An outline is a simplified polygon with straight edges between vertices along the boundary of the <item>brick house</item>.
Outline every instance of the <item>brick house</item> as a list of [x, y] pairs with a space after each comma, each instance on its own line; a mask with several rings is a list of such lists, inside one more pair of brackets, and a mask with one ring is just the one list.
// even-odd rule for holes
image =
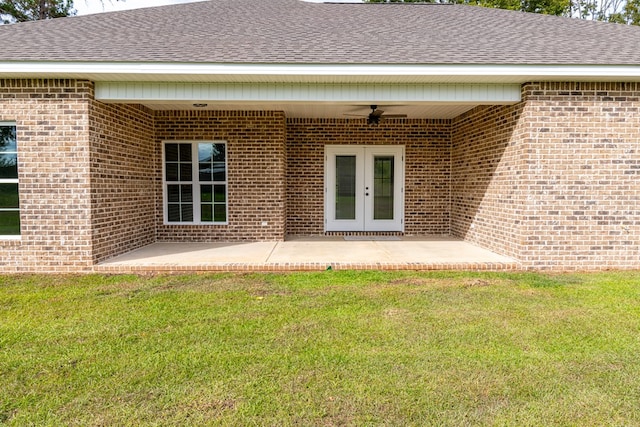
[[0, 69], [0, 272], [83, 272], [112, 257], [155, 242], [277, 241], [288, 235], [365, 234], [443, 235], [461, 238], [519, 261], [526, 268], [561, 269], [640, 268], [640, 28], [457, 5], [421, 4], [320, 4], [291, 0], [214, 0], [203, 2], [2, 26], [3, 52]]

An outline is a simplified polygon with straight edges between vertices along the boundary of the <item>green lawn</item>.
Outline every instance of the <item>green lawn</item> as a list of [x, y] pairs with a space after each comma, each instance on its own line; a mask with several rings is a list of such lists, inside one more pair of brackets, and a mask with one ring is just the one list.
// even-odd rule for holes
[[640, 425], [640, 272], [550, 275], [527, 273], [394, 273], [329, 271], [324, 273], [166, 276], [0, 276], [0, 425], [102, 426], [109, 425], [300, 425], [373, 425], [624, 426]]

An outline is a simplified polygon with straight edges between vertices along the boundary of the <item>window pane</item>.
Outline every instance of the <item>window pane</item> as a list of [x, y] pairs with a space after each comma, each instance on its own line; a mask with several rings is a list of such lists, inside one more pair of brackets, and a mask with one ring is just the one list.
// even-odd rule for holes
[[179, 222], [180, 220], [180, 205], [178, 204], [169, 204], [168, 207], [168, 221], [171, 222]]
[[335, 220], [351, 220], [355, 219], [356, 192], [356, 156], [336, 156], [336, 181]]
[[193, 202], [192, 185], [181, 185], [181, 202]]
[[0, 154], [0, 178], [18, 178], [17, 165], [17, 156], [15, 153], [7, 154]]
[[224, 144], [214, 144], [213, 147], [213, 159], [214, 161], [223, 162], [226, 160], [226, 145]]
[[226, 202], [226, 186], [224, 185], [215, 185], [214, 188], [214, 201], [219, 203], [220, 202]]
[[18, 183], [7, 183], [5, 184], [0, 184], [0, 208], [19, 208]]
[[[167, 205], [167, 221], [172, 222], [203, 222], [226, 221], [226, 185], [211, 185], [217, 181], [226, 182], [226, 144], [200, 143], [171, 143], [165, 145], [165, 186]], [[193, 162], [193, 150], [197, 150], [198, 163]], [[199, 195], [199, 205], [193, 204]], [[168, 182], [175, 182], [177, 185], [168, 185]]]
[[9, 236], [20, 235], [20, 220], [18, 211], [0, 211], [0, 235]]
[[223, 163], [214, 163], [213, 168], [213, 180], [216, 181], [225, 181], [226, 179], [226, 175], [225, 164]]
[[373, 210], [374, 219], [379, 220], [393, 219], [394, 196], [393, 192], [394, 188], [394, 178], [393, 174], [394, 168], [394, 156], [375, 156], [374, 161], [374, 205]]
[[180, 161], [183, 162], [191, 162], [192, 160], [192, 153], [191, 144], [179, 144], [180, 148], [179, 147], [180, 155]]
[[192, 181], [192, 166], [189, 162], [189, 164], [185, 163], [181, 163], [180, 166], [180, 181]]
[[198, 158], [199, 162], [210, 163], [212, 162], [213, 156], [213, 144], [201, 143], [199, 144], [198, 145]]
[[206, 222], [212, 222], [213, 220], [213, 206], [209, 204], [205, 204], [201, 205], [201, 221]]
[[201, 181], [208, 182], [212, 181], [212, 171], [211, 164], [209, 163], [199, 163], [199, 180]]
[[171, 161], [176, 162], [179, 160], [178, 153], [178, 144], [165, 144], [165, 161]]
[[167, 201], [170, 203], [179, 203], [180, 201], [180, 186], [178, 185], [168, 185], [167, 188]]
[[178, 181], [178, 164], [176, 163], [167, 163], [166, 166], [166, 181]]
[[0, 152], [17, 152], [16, 141], [16, 126], [0, 126]]
[[182, 221], [187, 222], [192, 222], [193, 220], [193, 205], [191, 204], [182, 204], [181, 207], [182, 217]]
[[214, 205], [214, 221], [217, 222], [225, 222], [226, 220], [226, 205], [222, 204], [218, 204]]
[[204, 202], [212, 202], [212, 186], [210, 185], [202, 185], [201, 188], [201, 201]]

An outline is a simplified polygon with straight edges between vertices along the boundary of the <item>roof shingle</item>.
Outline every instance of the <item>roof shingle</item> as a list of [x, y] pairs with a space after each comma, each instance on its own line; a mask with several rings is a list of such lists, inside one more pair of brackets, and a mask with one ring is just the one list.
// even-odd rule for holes
[[297, 0], [212, 0], [201, 2], [0, 26], [0, 38], [3, 42], [3, 61], [94, 61], [117, 62], [304, 64], [406, 64], [579, 65], [640, 65], [640, 27], [635, 27], [461, 5], [421, 4], [329, 4], [307, 3]]

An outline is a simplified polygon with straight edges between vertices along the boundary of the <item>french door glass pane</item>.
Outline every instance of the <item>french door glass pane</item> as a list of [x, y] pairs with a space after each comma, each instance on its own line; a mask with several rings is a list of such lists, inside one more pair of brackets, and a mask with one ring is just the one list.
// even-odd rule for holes
[[13, 236], [20, 235], [20, 220], [18, 211], [0, 211], [0, 235], [9, 236]]
[[394, 156], [374, 156], [374, 197], [373, 216], [375, 220], [393, 220], [394, 195], [393, 193], [394, 187]]
[[346, 156], [336, 156], [336, 180], [335, 203], [335, 220], [352, 220], [356, 219], [356, 156], [352, 155]]

